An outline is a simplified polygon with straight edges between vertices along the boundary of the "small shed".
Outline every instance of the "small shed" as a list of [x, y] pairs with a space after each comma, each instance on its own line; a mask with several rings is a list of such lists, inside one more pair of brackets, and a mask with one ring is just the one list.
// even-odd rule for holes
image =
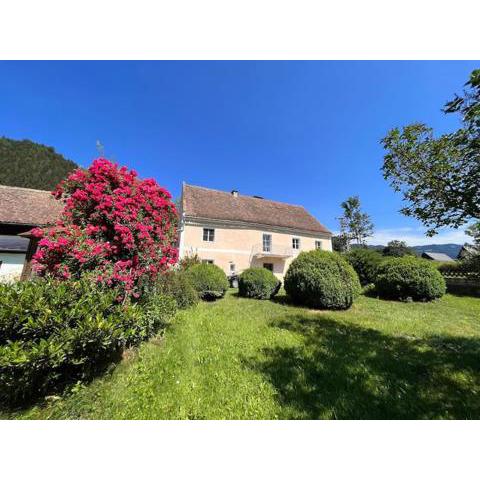
[[456, 261], [446, 254], [442, 253], [432, 252], [428, 252], [426, 251], [422, 253], [422, 258], [429, 260], [443, 262], [453, 262]]
[[28, 233], [32, 228], [53, 225], [60, 216], [63, 206], [62, 202], [55, 200], [51, 193], [47, 191], [0, 185], [0, 279], [6, 279], [19, 277], [26, 278], [30, 275], [30, 261], [36, 250], [36, 240], [31, 238]]

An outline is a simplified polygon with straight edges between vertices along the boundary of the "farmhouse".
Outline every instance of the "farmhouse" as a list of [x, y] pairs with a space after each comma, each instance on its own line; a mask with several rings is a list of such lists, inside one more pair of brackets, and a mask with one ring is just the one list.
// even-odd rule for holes
[[332, 250], [331, 232], [301, 206], [288, 204], [265, 199], [260, 197], [243, 195], [236, 191], [228, 192], [184, 184], [182, 188], [179, 253], [181, 258], [196, 254], [205, 262], [216, 264], [224, 270], [227, 275], [237, 274], [251, 266], [268, 268], [281, 279], [284, 275], [291, 261], [302, 251], [315, 249]]
[[[179, 240], [180, 257], [196, 254], [205, 262], [218, 264], [228, 275], [236, 274], [251, 266], [265, 267], [273, 271], [281, 279], [292, 260], [302, 251], [315, 249], [332, 250], [331, 232], [301, 206], [283, 203], [252, 196], [242, 195], [236, 191], [226, 192], [183, 184], [180, 211]], [[31, 273], [31, 259], [36, 250], [36, 241], [28, 234], [33, 227], [54, 224], [62, 211], [62, 203], [54, 199], [50, 192], [18, 187], [0, 186], [0, 279], [27, 278]]]
[[44, 226], [55, 223], [62, 210], [62, 204], [54, 199], [49, 191], [38, 190], [0, 185], [0, 280], [14, 279], [22, 276], [26, 278], [30, 275], [31, 269], [30, 260], [36, 249], [36, 241], [30, 238], [29, 232], [33, 227]]

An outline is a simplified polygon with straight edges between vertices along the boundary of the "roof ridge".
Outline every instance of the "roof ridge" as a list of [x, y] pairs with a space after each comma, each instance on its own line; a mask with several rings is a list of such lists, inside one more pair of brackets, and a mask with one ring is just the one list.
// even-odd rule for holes
[[0, 188], [9, 189], [13, 189], [25, 191], [32, 191], [46, 193], [51, 194], [51, 191], [49, 190], [34, 189], [25, 187], [12, 186], [6, 185], [1, 185], [0, 183]]
[[[250, 198], [250, 199], [261, 200], [279, 204], [302, 208], [306, 211], [305, 207], [302, 205], [284, 202], [276, 200], [273, 200], [265, 198], [259, 198], [254, 195], [247, 195], [239, 193], [238, 194], [239, 197]], [[222, 193], [230, 195], [230, 192], [223, 190], [215, 189], [207, 187], [196, 185], [187, 184], [185, 181], [184, 184], [187, 187], [192, 187], [201, 189], [211, 191]]]

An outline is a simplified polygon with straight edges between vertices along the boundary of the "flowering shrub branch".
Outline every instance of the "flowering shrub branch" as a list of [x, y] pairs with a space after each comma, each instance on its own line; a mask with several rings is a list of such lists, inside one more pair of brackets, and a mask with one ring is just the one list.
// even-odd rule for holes
[[58, 185], [53, 195], [65, 204], [62, 216], [55, 226], [47, 229], [36, 229], [31, 233], [39, 239], [39, 247], [34, 257], [35, 270], [41, 275], [49, 274], [57, 278], [67, 279], [71, 277], [77, 277], [86, 272], [92, 272], [98, 282], [111, 286], [119, 285], [137, 297], [142, 281], [154, 279], [178, 260], [178, 252], [176, 246], [176, 233], [177, 213], [169, 192], [161, 187], [153, 179], [139, 180], [136, 172], [112, 163], [106, 159], [99, 158], [86, 170], [78, 169], [71, 173], [66, 180]]

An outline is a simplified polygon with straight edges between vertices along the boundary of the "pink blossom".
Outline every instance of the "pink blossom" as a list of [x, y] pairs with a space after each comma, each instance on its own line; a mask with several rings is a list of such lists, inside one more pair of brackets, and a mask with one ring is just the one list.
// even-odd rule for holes
[[68, 278], [73, 274], [80, 274], [85, 271], [97, 271], [96, 280], [110, 285], [121, 284], [126, 291], [134, 292], [142, 276], [156, 276], [177, 262], [178, 253], [176, 247], [176, 211], [169, 192], [162, 188], [152, 179], [140, 180], [135, 172], [99, 157], [87, 170], [76, 170], [52, 192], [56, 198], [64, 200], [64, 212], [56, 227], [45, 230], [35, 229], [31, 232], [39, 240], [39, 247], [34, 259], [35, 269], [41, 274], [49, 273], [60, 278]]

